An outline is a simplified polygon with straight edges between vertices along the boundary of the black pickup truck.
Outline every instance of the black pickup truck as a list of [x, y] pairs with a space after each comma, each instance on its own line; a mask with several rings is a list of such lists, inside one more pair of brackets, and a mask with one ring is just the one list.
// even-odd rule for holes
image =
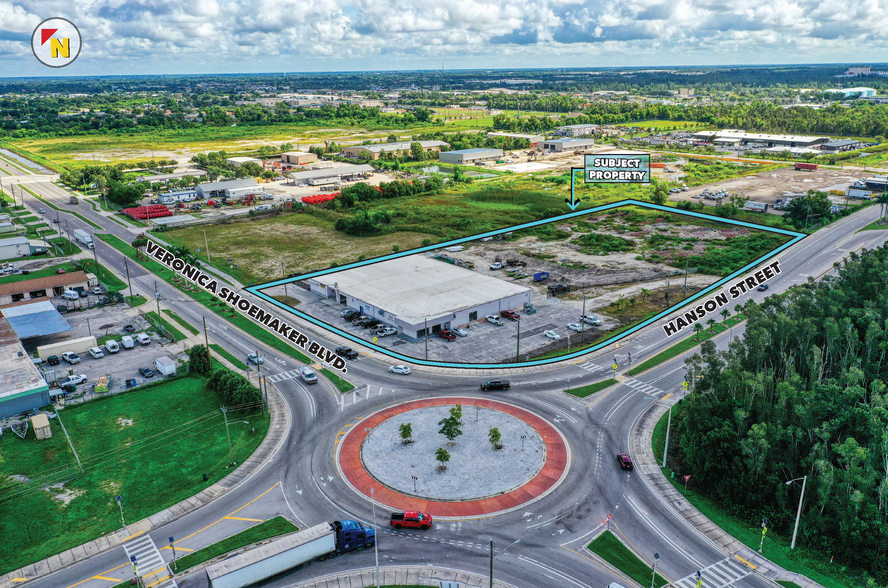
[[339, 355], [350, 360], [358, 358], [358, 353], [350, 348], [348, 347], [339, 347], [334, 351]]
[[499, 390], [508, 390], [510, 387], [510, 382], [505, 380], [493, 380], [482, 383], [480, 387], [482, 391]]

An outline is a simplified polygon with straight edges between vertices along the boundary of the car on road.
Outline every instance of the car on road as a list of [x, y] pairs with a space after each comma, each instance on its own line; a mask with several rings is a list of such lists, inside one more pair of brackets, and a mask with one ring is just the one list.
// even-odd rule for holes
[[457, 336], [449, 330], [441, 330], [436, 334], [440, 338], [449, 341], [456, 340]]
[[249, 354], [248, 355], [248, 360], [252, 363], [259, 365], [264, 364], [264, 357], [261, 356], [256, 353], [251, 353]]
[[677, 188], [673, 188], [669, 190], [669, 193], [672, 194], [679, 193], [681, 190]]
[[550, 330], [548, 330], [543, 332], [543, 334], [547, 337], [551, 339], [556, 340], [560, 339], [560, 335], [554, 331]]
[[38, 211], [39, 214], [46, 214], [46, 209], [42, 208], [39, 208]]
[[147, 367], [140, 367], [138, 371], [139, 371], [140, 375], [141, 375], [146, 378], [151, 378], [154, 374], [153, 370]]
[[504, 323], [503, 319], [497, 316], [493, 315], [488, 315], [485, 317], [486, 321], [487, 322], [498, 326], [502, 326], [505, 324]]
[[58, 385], [63, 386], [67, 385], [74, 386], [81, 384], [87, 381], [88, 379], [87, 375], [83, 374], [76, 374], [74, 375], [68, 375], [67, 379], [60, 381]]
[[501, 316], [510, 320], [516, 321], [520, 320], [520, 315], [513, 311], [507, 310], [503, 310], [505, 311], [500, 311], [500, 316]]
[[460, 337], [465, 337], [469, 334], [466, 330], [459, 328], [452, 328], [451, 331], [455, 334]]
[[584, 329], [583, 325], [579, 323], [571, 323], [566, 326], [570, 329], [570, 330], [578, 332], [582, 332]]
[[634, 466], [632, 461], [629, 455], [625, 453], [617, 454], [617, 460], [620, 466], [624, 470], [633, 470]]
[[765, 291], [769, 289], [769, 285], [767, 284], [763, 284], [759, 286], [758, 285], [757, 291]]
[[55, 224], [60, 224], [60, 220], [57, 218], [51, 220]]
[[335, 349], [335, 353], [349, 360], [357, 359], [358, 353], [350, 348], [342, 346], [344, 347], [338, 347]]
[[391, 367], [387, 370], [391, 373], [399, 374], [403, 375], [407, 375], [411, 373], [410, 367], [403, 365], [396, 365]]
[[498, 390], [506, 390], [510, 389], [510, 382], [506, 380], [494, 380], [492, 381], [488, 381], [480, 385], [481, 391]]
[[135, 328], [132, 324], [128, 324], [123, 327], [123, 331], [126, 333], [133, 333], [135, 332]]
[[81, 359], [75, 352], [64, 352], [62, 355], [62, 359], [70, 364], [80, 363]]
[[384, 327], [375, 330], [374, 335], [378, 337], [385, 337], [391, 335], [397, 334], [399, 329], [392, 327]]
[[89, 354], [95, 359], [98, 359], [104, 357], [104, 353], [101, 348], [97, 347], [92, 347], [88, 349]]
[[315, 373], [311, 368], [306, 366], [299, 369], [299, 373], [300, 377], [305, 383], [309, 384], [313, 384], [317, 383], [318, 379]]

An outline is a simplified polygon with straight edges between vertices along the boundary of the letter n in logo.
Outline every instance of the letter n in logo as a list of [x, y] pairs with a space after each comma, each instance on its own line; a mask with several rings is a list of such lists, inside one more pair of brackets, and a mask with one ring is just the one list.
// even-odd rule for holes
[[81, 47], [81, 39], [80, 32], [74, 24], [66, 19], [60, 18], [51, 18], [44, 21], [37, 26], [32, 35], [32, 49], [35, 57], [45, 65], [52, 67], [63, 67], [74, 61], [79, 54]]

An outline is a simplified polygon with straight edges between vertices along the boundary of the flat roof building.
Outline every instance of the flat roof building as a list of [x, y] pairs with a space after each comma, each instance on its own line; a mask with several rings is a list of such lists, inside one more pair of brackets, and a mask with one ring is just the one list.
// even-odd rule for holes
[[453, 151], [439, 153], [439, 162], [457, 164], [470, 164], [498, 160], [504, 158], [504, 152], [500, 149], [478, 148]]
[[[351, 157], [360, 157], [364, 153], [369, 154], [370, 158], [374, 160], [378, 159], [383, 152], [393, 153], [400, 152], [406, 154], [410, 153], [411, 146], [414, 141], [402, 141], [403, 142], [388, 143], [372, 145], [357, 145], [345, 147], [341, 150], [345, 155]], [[440, 151], [442, 147], [449, 147], [448, 143], [442, 141], [432, 140], [425, 141], [415, 141], [420, 144], [424, 152]]]
[[[24, 303], [3, 309], [3, 313], [19, 339], [23, 340], [28, 339], [45, 338], [64, 333], [70, 333], [74, 329], [58, 311], [51, 301], [44, 300], [38, 302]], [[34, 344], [33, 340], [30, 344]]]
[[409, 340], [416, 341], [424, 337], [427, 329], [429, 333], [482, 320], [489, 314], [498, 315], [501, 310], [512, 310], [532, 302], [532, 291], [528, 288], [420, 255], [410, 256], [372, 264], [308, 279], [310, 290], [325, 298], [332, 298], [340, 303], [398, 329], [401, 336]]
[[45, 379], [27, 354], [9, 322], [4, 315], [4, 311], [0, 311], [0, 419], [11, 417], [17, 414], [50, 404], [49, 387]]
[[751, 133], [741, 130], [724, 129], [716, 131], [699, 131], [692, 133], [692, 137], [699, 141], [716, 142], [724, 144], [739, 144], [760, 143], [768, 147], [782, 146], [793, 147], [814, 147], [830, 141], [829, 137], [805, 136]]
[[584, 151], [586, 148], [594, 146], [595, 143], [593, 139], [581, 139], [564, 138], [560, 139], [552, 139], [544, 141], [541, 147], [544, 150], [552, 151], [557, 153], [561, 152]]
[[827, 93], [840, 94], [845, 98], [855, 97], [853, 96], [862, 97], [875, 97], [877, 92], [874, 88], [858, 87], [853, 88], [835, 89], [826, 90]]
[[310, 185], [321, 185], [339, 182], [344, 178], [362, 179], [373, 172], [374, 168], [371, 165], [365, 164], [359, 165], [347, 165], [292, 173], [287, 176], [296, 183], [306, 183]]
[[0, 239], [0, 259], [9, 259], [28, 256], [32, 254], [29, 239], [23, 236], [17, 236], [4, 239]]
[[592, 124], [576, 124], [574, 125], [569, 125], [561, 126], [556, 129], [557, 134], [563, 137], [586, 137], [595, 133], [598, 129], [600, 125]]
[[242, 179], [198, 184], [196, 188], [197, 192], [202, 199], [213, 198], [242, 198], [249, 194], [261, 194], [265, 189], [258, 185], [254, 179]]
[[318, 158], [316, 154], [305, 152], [300, 152], [292, 152], [282, 153], [281, 158], [281, 164], [300, 165], [305, 165], [317, 162]]
[[852, 139], [845, 139], [843, 140], [833, 140], [823, 144], [820, 147], [821, 151], [834, 153], [852, 150], [860, 148], [865, 144], [861, 141]]
[[225, 159], [227, 163], [236, 167], [239, 167], [245, 163], [252, 162], [262, 166], [262, 161], [258, 159], [249, 157], [234, 157]]
[[90, 287], [90, 276], [81, 270], [62, 274], [58, 274], [14, 282], [0, 283], [0, 306], [2, 306], [23, 300], [59, 296], [67, 289], [84, 288]]

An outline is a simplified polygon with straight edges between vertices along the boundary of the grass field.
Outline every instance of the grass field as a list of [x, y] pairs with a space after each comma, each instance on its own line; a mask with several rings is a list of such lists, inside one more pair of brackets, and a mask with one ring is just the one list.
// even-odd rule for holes
[[196, 328], [182, 318], [171, 310], [163, 309], [162, 313], [164, 313], [171, 317], [176, 323], [180, 325], [187, 330], [193, 335], [197, 335], [200, 334], [200, 330]]
[[745, 315], [738, 314], [710, 327], [703, 324], [706, 328], [698, 334], [689, 331], [690, 334], [670, 347], [626, 372], [628, 376], [632, 376], [636, 375], [685, 352], [701, 344], [708, 339], [726, 331], [731, 327], [745, 320]]
[[350, 383], [326, 368], [323, 368], [319, 371], [332, 382], [338, 389], [341, 393], [345, 393], [355, 388], [355, 386]]
[[56, 274], [58, 269], [63, 269], [67, 272], [77, 271], [75, 267], [70, 263], [61, 263], [63, 264], [56, 265], [39, 270], [30, 272], [29, 274], [16, 274], [0, 277], [0, 284], [18, 282], [38, 278], [47, 277]]
[[186, 338], [186, 336], [173, 326], [171, 323], [160, 316], [154, 311], [150, 311], [144, 314], [149, 321], [149, 322], [156, 327], [160, 326], [175, 342], [177, 342]]
[[608, 379], [606, 380], [577, 388], [567, 389], [563, 391], [567, 393], [578, 397], [585, 398], [616, 383], [616, 379]]
[[858, 232], [862, 231], [873, 230], [884, 230], [888, 229], [888, 224], [881, 224], [878, 220], [863, 228]]
[[125, 289], [127, 285], [114, 274], [101, 264], [97, 265], [94, 259], [84, 258], [77, 261], [84, 267], [83, 271], [96, 275], [101, 283], [107, 286], [109, 291], [119, 292]]
[[[120, 529], [120, 512], [114, 496], [122, 496], [127, 521], [134, 522], [197, 493], [231, 472], [225, 467], [232, 461], [243, 462], [263, 440], [269, 422], [259, 411], [245, 419], [251, 424], [229, 423], [233, 449], [230, 455], [224, 422], [219, 406], [220, 400], [199, 378], [179, 377], [63, 410], [59, 412], [83, 465], [83, 476], [77, 477], [77, 464], [56, 418], [51, 421], [53, 438], [38, 441], [31, 430], [25, 440], [6, 434], [0, 440], [0, 481], [0, 573], [4, 573]], [[210, 478], [203, 483], [203, 472]]]
[[232, 354], [218, 344], [212, 343], [210, 345], [210, 349], [217, 354], [222, 357], [235, 366], [241, 370], [246, 370], [248, 366], [242, 361], [237, 358]]
[[[651, 565], [641, 560], [630, 550], [610, 531], [605, 531], [586, 547], [606, 561], [643, 586], [649, 585], [653, 576]], [[666, 579], [657, 574], [654, 586], [662, 586], [667, 583]]]
[[221, 555], [240, 548], [263, 540], [298, 531], [298, 527], [283, 517], [277, 516], [204, 548], [187, 554], [173, 562], [171, 567], [174, 572], [178, 573]]

